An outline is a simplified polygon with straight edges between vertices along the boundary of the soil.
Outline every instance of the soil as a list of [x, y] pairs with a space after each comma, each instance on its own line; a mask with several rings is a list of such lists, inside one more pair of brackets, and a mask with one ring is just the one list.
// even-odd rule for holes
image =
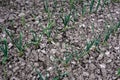
[[[0, 0], [0, 26], [3, 28], [0, 28], [0, 39], [7, 38], [8, 46], [9, 50], [8, 57], [6, 64], [2, 64], [3, 54], [4, 53], [0, 52], [0, 80], [41, 80], [37, 72], [39, 71], [42, 74], [43, 78], [48, 77], [48, 80], [120, 80], [120, 76], [116, 73], [120, 67], [120, 29], [114, 34], [112, 34], [108, 40], [106, 45], [99, 44], [99, 49], [101, 50], [95, 50], [97, 49], [93, 47], [89, 52], [90, 53], [78, 59], [77, 58], [77, 54], [81, 53], [81, 52], [85, 47], [87, 42], [91, 41], [92, 40], [99, 35], [101, 35], [101, 41], [102, 41], [105, 34], [105, 33], [110, 26], [114, 27], [120, 20], [120, 3], [111, 3], [107, 5], [106, 4], [104, 8], [101, 8], [102, 6], [98, 9], [97, 13], [89, 13], [89, 4], [86, 8], [86, 12], [84, 16], [82, 16], [81, 12], [82, 6], [81, 8], [81, 3], [77, 3], [75, 4], [76, 10], [76, 15], [72, 14], [71, 19], [71, 20], [67, 26], [71, 27], [64, 32], [60, 30], [64, 27], [64, 26], [62, 22], [61, 16], [63, 16], [70, 13], [70, 6], [68, 1], [62, 0], [57, 0], [57, 4], [55, 9], [53, 0], [48, 0], [49, 2], [49, 7], [51, 14], [51, 18], [49, 19], [54, 21], [54, 24], [50, 33], [51, 34], [50, 36], [51, 40], [48, 39], [46, 35], [42, 34], [41, 40], [38, 46], [32, 45], [27, 45], [33, 37], [31, 32], [30, 31], [32, 30], [36, 32], [37, 36], [39, 36], [43, 31], [49, 21], [47, 14], [44, 9], [44, 0], [11, 0], [10, 2], [3, 5], [2, 5]], [[14, 34], [15, 38], [19, 37], [20, 32], [22, 32], [23, 36], [23, 44], [25, 47], [24, 55], [21, 57], [18, 55], [19, 53], [17, 49], [10, 39], [9, 37], [4, 30], [6, 28], [11, 32]], [[65, 63], [65, 59], [69, 57], [69, 55], [72, 55], [72, 59], [66, 64]], [[65, 73], [68, 73], [62, 77], [61, 77], [57, 79], [54, 78], [60, 76]], [[84, 2], [90, 4], [89, 0]], [[93, 29], [94, 26], [94, 31]]]

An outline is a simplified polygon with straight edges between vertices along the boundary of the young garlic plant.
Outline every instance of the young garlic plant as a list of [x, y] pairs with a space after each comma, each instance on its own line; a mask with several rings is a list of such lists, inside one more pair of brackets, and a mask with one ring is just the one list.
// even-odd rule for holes
[[4, 39], [0, 41], [0, 51], [2, 51], [4, 55], [2, 62], [4, 64], [5, 64], [7, 59], [8, 59], [8, 46], [6, 38], [4, 38]]
[[64, 17], [61, 17], [62, 21], [64, 25], [63, 29], [62, 30], [63, 32], [67, 30], [68, 29], [68, 25], [71, 19], [71, 13], [67, 15], [66, 16], [66, 13]]
[[90, 9], [90, 13], [92, 13], [93, 8], [95, 0], [91, 0]]
[[49, 7], [49, 6], [48, 2], [49, 4], [48, 0], [45, 0], [44, 3], [44, 10], [47, 14], [48, 18], [48, 20], [50, 20], [51, 14]]
[[42, 34], [38, 35], [37, 34], [35, 31], [31, 30], [30, 32], [31, 32], [33, 37], [29, 43], [35, 45], [36, 49], [39, 45], [41, 40]]
[[11, 34], [9, 30], [5, 29], [6, 34], [8, 35], [13, 44], [13, 46], [14, 44], [17, 49], [19, 53], [19, 56], [22, 56], [24, 52], [24, 47], [22, 42], [23, 38], [23, 33], [22, 35], [21, 31], [18, 39], [15, 39], [13, 34], [12, 33]]
[[75, 0], [69, 0], [70, 6], [70, 10], [71, 10], [75, 9], [74, 2], [75, 4]]
[[45, 34], [47, 36], [48, 40], [48, 42], [51, 42], [52, 38], [51, 40], [51, 33], [54, 23], [54, 21], [49, 21], [47, 25], [43, 30], [43, 34]]

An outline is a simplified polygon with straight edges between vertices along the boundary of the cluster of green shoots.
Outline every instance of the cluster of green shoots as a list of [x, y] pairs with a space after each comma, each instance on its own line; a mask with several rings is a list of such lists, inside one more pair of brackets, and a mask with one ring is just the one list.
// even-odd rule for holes
[[41, 41], [42, 34], [36, 35], [38, 34], [34, 31], [32, 30], [30, 31], [32, 34], [32, 38], [29, 42], [29, 44], [35, 45], [36, 48], [38, 48]]
[[48, 40], [48, 42], [51, 42], [52, 38], [51, 37], [51, 32], [54, 25], [55, 24], [54, 21], [49, 21], [47, 25], [43, 30], [43, 34], [45, 34], [47, 36]]
[[61, 18], [64, 25], [63, 29], [62, 30], [63, 32], [66, 31], [67, 27], [68, 29], [68, 25], [71, 19], [70, 18], [71, 14], [67, 14], [69, 15], [65, 15], [64, 18], [62, 16]]
[[4, 38], [4, 39], [0, 41], [0, 51], [2, 51], [4, 55], [2, 62], [4, 64], [5, 64], [8, 58], [8, 46], [6, 38]]
[[23, 38], [23, 33], [22, 35], [21, 31], [18, 39], [15, 39], [14, 34], [13, 36], [13, 32], [12, 34], [8, 29], [5, 29], [6, 34], [8, 35], [12, 43], [14, 44], [18, 51], [20, 57], [21, 56], [24, 54], [24, 50], [23, 41], [22, 42]]
[[[118, 24], [116, 24], [113, 28], [113, 26], [108, 29], [104, 34], [105, 34], [104, 37], [103, 41], [100, 40], [102, 40], [101, 37], [102, 34], [98, 35], [98, 37], [93, 39], [93, 40], [90, 41], [86, 43], [86, 44], [85, 48], [81, 51], [80, 52], [76, 50], [75, 49], [73, 53], [72, 51], [72, 55], [69, 51], [68, 54], [68, 56], [67, 54], [65, 62], [67, 65], [69, 61], [70, 62], [75, 54], [76, 56], [77, 54], [76, 58], [79, 59], [89, 53], [92, 47], [94, 46], [96, 51], [97, 49], [99, 52], [99, 46], [100, 44], [104, 44], [107, 43], [108, 40], [111, 34], [115, 34], [115, 33], [120, 27], [120, 20]], [[107, 32], [107, 33], [106, 34], [106, 32]]]

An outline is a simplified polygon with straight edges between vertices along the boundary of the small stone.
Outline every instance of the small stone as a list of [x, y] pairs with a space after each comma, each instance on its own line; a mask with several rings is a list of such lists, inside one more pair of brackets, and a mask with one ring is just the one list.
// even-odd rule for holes
[[60, 45], [60, 43], [58, 42], [54, 44], [56, 45], [54, 46], [59, 47]]
[[115, 47], [116, 50], [119, 50], [119, 47]]
[[104, 19], [99, 19], [98, 22], [104, 22]]
[[78, 76], [78, 80], [84, 80], [83, 76], [79, 75], [81, 76]]
[[87, 61], [90, 63], [92, 63], [92, 61], [90, 60]]
[[95, 50], [96, 46], [94, 45], [89, 49], [91, 50]]
[[36, 80], [36, 76], [34, 76], [33, 75], [32, 80]]
[[46, 46], [46, 44], [42, 44], [41, 43], [40, 48], [45, 48]]
[[106, 68], [106, 65], [103, 63], [99, 65], [101, 68]]
[[[7, 70], [7, 77], [11, 77], [13, 73], [10, 69], [8, 72]], [[2, 79], [0, 79], [0, 80], [4, 80]]]
[[83, 72], [83, 76], [89, 76], [89, 73], [87, 72]]
[[24, 77], [25, 77], [25, 73], [23, 72], [21, 72], [21, 76]]
[[42, 49], [37, 49], [38, 54], [41, 50]]
[[106, 63], [109, 63], [113, 61], [110, 59], [106, 61], [108, 62]]
[[112, 26], [108, 25], [106, 26], [109, 28]]
[[11, 16], [10, 14], [8, 20], [12, 20], [15, 19], [14, 15], [11, 14]]
[[64, 43], [62, 43], [62, 48], [66, 48], [66, 44]]
[[97, 59], [97, 60], [101, 60], [103, 58], [104, 54], [100, 54]]
[[90, 64], [89, 65], [90, 70], [93, 70], [97, 67], [92, 63]]
[[2, 23], [6, 20], [0, 18], [0, 23]]
[[102, 74], [105, 78], [107, 76], [107, 72], [106, 69], [102, 68], [104, 69], [101, 69]]
[[85, 28], [85, 24], [83, 24], [79, 25], [80, 29], [81, 27]]
[[30, 56], [29, 55], [31, 51], [30, 48], [26, 48], [27, 52], [25, 52], [26, 56]]
[[9, 43], [8, 46], [9, 50], [13, 45], [12, 43]]
[[55, 60], [53, 56], [50, 56], [50, 60], [53, 61]]
[[97, 76], [98, 78], [98, 80], [103, 80], [101, 76]]
[[59, 51], [64, 52], [66, 51], [66, 49], [62, 49]]
[[65, 76], [63, 80], [70, 80], [66, 77]]
[[54, 45], [55, 45], [55, 43], [52, 39], [51, 43]]
[[47, 59], [45, 58], [43, 53], [39, 53], [39, 55], [37, 55], [38, 57], [41, 61], [45, 61]]
[[76, 63], [75, 61], [71, 61], [71, 62], [74, 66]]
[[52, 67], [50, 67], [46, 70], [49, 71], [50, 71], [54, 68]]
[[10, 70], [12, 67], [10, 64], [9, 66]]
[[106, 51], [105, 54], [109, 57], [110, 56], [110, 52], [108, 51]]
[[101, 70], [100, 72], [100, 69], [96, 69], [95, 72], [98, 74], [100, 74]]
[[21, 17], [25, 16], [25, 13], [21, 13], [17, 16]]
[[95, 75], [93, 74], [91, 74], [89, 78], [89, 80], [94, 80], [95, 79]]
[[19, 68], [17, 65], [13, 70], [13, 72], [16, 72]]
[[12, 26], [15, 28], [17, 28], [17, 26]]
[[46, 54], [46, 51], [45, 50], [41, 50], [42, 53], [45, 54]]
[[15, 77], [11, 77], [10, 80], [21, 80], [19, 78]]
[[6, 35], [7, 34], [2, 34], [3, 39]]
[[36, 67], [39, 67], [39, 64], [38, 63], [34, 63], [35, 68]]
[[56, 49], [51, 49], [51, 51], [50, 52], [54, 54], [56, 53]]
[[48, 73], [47, 72], [46, 77], [50, 77], [50, 74]]
[[39, 24], [39, 21], [38, 20], [33, 23], [38, 24]]
[[56, 38], [59, 40], [61, 40], [62, 39], [62, 35], [60, 34], [58, 34]]
[[27, 71], [30, 71], [34, 68], [29, 64], [25, 67], [27, 67]]
[[24, 69], [26, 65], [25, 66], [25, 62], [21, 62], [20, 68], [23, 69]]
[[21, 0], [16, 0], [17, 3], [21, 3], [23, 1]]
[[42, 53], [40, 53], [38, 54], [36, 50], [32, 50], [31, 55], [32, 58], [31, 59], [35, 60], [33, 61], [38, 61], [39, 57], [41, 58], [42, 57], [43, 59], [43, 56], [39, 55], [41, 56], [38, 55]]

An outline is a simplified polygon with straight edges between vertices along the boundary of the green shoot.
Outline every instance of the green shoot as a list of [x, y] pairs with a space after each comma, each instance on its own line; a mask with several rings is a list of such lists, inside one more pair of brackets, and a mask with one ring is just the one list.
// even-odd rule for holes
[[22, 40], [23, 37], [21, 36], [23, 36], [21, 32], [19, 38], [15, 40], [13, 36], [13, 34], [11, 34], [6, 28], [5, 31], [11, 40], [14, 45], [15, 45], [19, 52], [19, 56], [22, 56], [23, 54], [24, 49], [23, 45]]
[[112, 2], [116, 3], [120, 3], [120, 0], [112, 0]]
[[25, 18], [23, 15], [21, 18], [21, 22], [22, 26], [25, 26], [26, 25]]
[[120, 76], [120, 69], [119, 67], [117, 74]]
[[8, 46], [6, 38], [4, 39], [2, 40], [4, 41], [0, 41], [4, 43], [2, 44], [1, 42], [0, 47], [0, 52], [1, 50], [4, 54], [4, 57], [2, 61], [3, 64], [5, 64], [7, 59], [8, 59]]
[[72, 10], [72, 14], [73, 18], [72, 22], [74, 23], [80, 19], [77, 18], [79, 18], [76, 10], [74, 10], [76, 9]]
[[43, 29], [43, 33], [48, 37], [48, 40], [51, 40], [50, 36], [51, 38], [51, 33], [54, 23], [54, 21], [49, 21], [46, 27], [46, 28]]
[[94, 40], [94, 45], [97, 46], [100, 44], [101, 35], [100, 34], [97, 38], [97, 39]]
[[68, 54], [67, 52], [65, 56], [65, 60], [64, 64], [67, 65], [68, 65], [68, 63], [72, 60], [73, 56], [72, 54], [68, 52]]
[[49, 8], [48, 0], [45, 0], [44, 3], [44, 9], [47, 14], [48, 18], [48, 20], [50, 20], [51, 14]]
[[56, 8], [57, 4], [57, 0], [53, 0], [54, 3], [53, 8], [57, 9]]
[[118, 29], [119, 27], [120, 29], [120, 20], [119, 22], [116, 26], [114, 30], [115, 33]]
[[3, 76], [4, 80], [7, 80], [7, 70], [4, 64], [3, 71]]
[[61, 74], [60, 74], [52, 79], [53, 80], [61, 80], [63, 77], [68, 75], [68, 73], [66, 72]]
[[114, 28], [109, 28], [107, 32], [105, 33], [104, 42], [106, 42], [109, 38], [111, 34], [111, 32], [112, 34], [114, 30], [112, 29]]
[[48, 0], [45, 0], [44, 3], [44, 9], [47, 14], [49, 11]]
[[84, 55], [88, 54], [90, 50], [92, 47], [93, 46], [98, 47], [98, 46], [100, 43], [100, 36], [101, 38], [100, 34], [97, 39], [93, 39], [92, 41], [88, 42], [87, 43], [85, 49], [81, 52], [79, 57], [83, 57]]
[[41, 40], [42, 35], [37, 36], [37, 33], [35, 31], [31, 30], [30, 32], [31, 32], [33, 37], [30, 42], [30, 44], [32, 44], [36, 46], [37, 47], [38, 47]]
[[22, 40], [23, 36], [21, 32], [19, 38], [16, 42], [15, 40], [16, 46], [18, 49], [20, 53], [19, 56], [22, 56], [23, 54], [23, 49], [24, 51], [23, 46]]
[[100, 5], [100, 1], [102, 0], [98, 0], [98, 1], [95, 12], [97, 12], [98, 9]]
[[94, 27], [95, 27], [93, 22], [92, 25], [92, 33], [95, 34]]
[[86, 5], [84, 4], [82, 4], [82, 16], [84, 16], [86, 12]]
[[102, 9], [103, 11], [105, 9], [105, 5], [108, 5], [110, 2], [110, 0], [103, 0]]
[[44, 80], [44, 79], [41, 73], [35, 68], [35, 70], [37, 73], [39, 77], [39, 80]]
[[74, 53], [77, 60], [79, 59], [79, 54], [78, 50], [75, 50]]
[[62, 16], [61, 18], [64, 25], [64, 28], [61, 30], [64, 31], [67, 29], [68, 22], [69, 24], [71, 17], [70, 19], [71, 14], [67, 14], [69, 15], [65, 15], [64, 18]]
[[37, 68], [36, 69], [34, 65], [31, 65], [34, 70], [35, 68], [35, 72], [38, 74], [39, 78], [38, 80], [45, 80], [42, 75], [41, 72], [38, 71]]
[[85, 49], [85, 50], [87, 53], [94, 44], [94, 41], [90, 41], [88, 44], [88, 41]]
[[75, 9], [74, 2], [74, 0], [69, 0], [70, 6], [71, 11], [73, 9]]
[[118, 29], [119, 27], [120, 29], [120, 20], [119, 23], [114, 27], [110, 27], [105, 34], [103, 43], [105, 44], [109, 38], [111, 34], [115, 33]]
[[91, 0], [90, 9], [90, 13], [92, 13], [93, 8], [95, 0]]

